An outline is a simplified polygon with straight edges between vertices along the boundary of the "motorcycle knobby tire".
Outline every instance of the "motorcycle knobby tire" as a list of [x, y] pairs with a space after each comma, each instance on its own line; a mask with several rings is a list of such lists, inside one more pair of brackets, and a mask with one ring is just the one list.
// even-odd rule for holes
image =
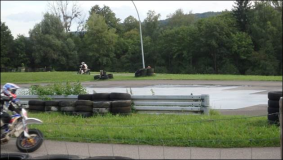
[[17, 137], [16, 143], [16, 147], [17, 147], [19, 151], [23, 152], [27, 152], [27, 153], [36, 151], [42, 144], [43, 142], [43, 135], [41, 131], [36, 129], [29, 129], [28, 134], [31, 135], [36, 135], [35, 145], [34, 145], [30, 147], [28, 147], [22, 146], [22, 142], [27, 139], [24, 135], [24, 132], [21, 133], [19, 137]]

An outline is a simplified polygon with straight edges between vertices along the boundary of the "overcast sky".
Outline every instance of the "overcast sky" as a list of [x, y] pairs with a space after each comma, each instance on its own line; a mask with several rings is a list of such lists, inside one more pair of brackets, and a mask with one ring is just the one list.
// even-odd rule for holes
[[[45, 12], [49, 9], [47, 7], [48, 1], [1, 1], [1, 21], [6, 23], [15, 39], [18, 34], [22, 34], [25, 36], [29, 36], [28, 31], [33, 28], [35, 24], [41, 21]], [[188, 13], [192, 10], [192, 13], [201, 13], [211, 11], [218, 11], [231, 10], [235, 1], [134, 1], [140, 15], [141, 21], [145, 19], [149, 10], [153, 10], [157, 13], [161, 14], [161, 19], [166, 19], [167, 15], [174, 13], [178, 9], [183, 9], [184, 13]], [[112, 11], [116, 14], [116, 17], [121, 19], [121, 23], [127, 17], [131, 15], [138, 19], [136, 11], [132, 1], [78, 1], [78, 2], [87, 18], [88, 17], [88, 13], [91, 7], [97, 4], [101, 7], [104, 5], [109, 6]], [[75, 30], [75, 24], [70, 30]]]

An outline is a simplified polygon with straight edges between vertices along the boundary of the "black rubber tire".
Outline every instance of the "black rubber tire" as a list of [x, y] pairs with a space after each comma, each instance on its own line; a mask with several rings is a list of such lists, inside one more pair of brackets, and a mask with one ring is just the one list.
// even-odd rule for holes
[[77, 116], [86, 117], [84, 118], [89, 117], [93, 116], [93, 113], [92, 112], [75, 112], [71, 113], [75, 116]]
[[92, 100], [92, 94], [81, 94], [79, 95], [78, 96], [78, 100]]
[[76, 105], [75, 107], [75, 111], [78, 112], [92, 112], [93, 110], [93, 106], [80, 105]]
[[131, 106], [132, 102], [131, 100], [122, 100], [120, 101], [113, 101], [111, 104], [111, 108], [120, 108], [127, 107]]
[[67, 107], [61, 107], [60, 110], [62, 112], [71, 112], [75, 111], [75, 107], [69, 106]]
[[268, 100], [268, 107], [273, 108], [279, 108], [279, 101], [272, 100]]
[[96, 114], [106, 114], [110, 112], [110, 108], [93, 108], [93, 113]]
[[34, 157], [34, 159], [44, 159], [49, 160], [47, 159], [52, 160], [67, 160], [80, 159], [80, 157], [75, 155], [70, 155], [56, 154], [51, 154], [53, 155], [49, 155]]
[[29, 105], [28, 110], [31, 111], [31, 110], [34, 111], [45, 111], [45, 106], [38, 105], [40, 106], [34, 105]]
[[0, 159], [3, 160], [24, 160], [29, 159], [32, 157], [28, 154], [22, 153], [1, 153], [0, 155]]
[[151, 72], [151, 74], [154, 73], [154, 68], [147, 68], [147, 74], [148, 76]]
[[96, 93], [92, 95], [92, 101], [110, 101], [110, 93]]
[[111, 79], [115, 78], [114, 77], [113, 74], [108, 74], [108, 78]]
[[60, 111], [60, 107], [56, 106], [45, 106], [45, 111]]
[[27, 153], [35, 151], [42, 145], [44, 139], [43, 135], [41, 131], [36, 129], [29, 129], [28, 133], [31, 135], [31, 134], [35, 134], [37, 135], [36, 138], [37, 136], [37, 141], [36, 145], [32, 147], [26, 148], [22, 146], [21, 145], [22, 140], [26, 139], [25, 138], [24, 133], [23, 131], [18, 138], [16, 140], [16, 145], [19, 151], [24, 152], [29, 152]]
[[45, 106], [58, 106], [59, 105], [59, 101], [45, 101]]
[[74, 101], [59, 101], [59, 106], [62, 107], [67, 107], [74, 106]]
[[110, 100], [114, 101], [117, 100], [131, 100], [131, 95], [127, 93], [110, 93]]
[[93, 102], [90, 100], [78, 100], [75, 102], [75, 106], [91, 106], [92, 107], [93, 106]]
[[100, 75], [95, 75], [94, 78], [96, 80], [101, 78]]
[[270, 100], [279, 101], [280, 99], [281, 96], [282, 98], [282, 91], [270, 91], [272, 92], [268, 92], [268, 99]]
[[279, 113], [279, 108], [274, 108], [268, 107], [268, 114], [277, 113]]
[[127, 106], [129, 107], [117, 108], [111, 108], [111, 113], [131, 113], [131, 106]]
[[141, 76], [146, 76], [147, 74], [147, 69], [142, 69], [141, 72]]
[[274, 114], [276, 113], [272, 114], [269, 114], [268, 116], [268, 120], [273, 121], [279, 121], [279, 117], [278, 114]]
[[152, 76], [156, 73], [148, 73], [147, 76]]
[[132, 158], [117, 156], [95, 156], [97, 157], [93, 157], [85, 158], [89, 160], [94, 159], [132, 159]]
[[28, 100], [28, 105], [40, 106], [44, 106], [45, 105], [45, 101], [37, 100], [30, 100], [29, 102]]
[[103, 80], [109, 79], [108, 75], [103, 75], [103, 77], [102, 75], [100, 79]]
[[93, 108], [110, 108], [111, 106], [111, 102], [93, 102]]

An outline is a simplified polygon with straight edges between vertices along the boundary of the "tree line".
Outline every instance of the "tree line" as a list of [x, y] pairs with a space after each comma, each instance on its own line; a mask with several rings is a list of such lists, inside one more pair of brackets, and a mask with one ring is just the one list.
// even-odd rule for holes
[[[148, 11], [147, 16], [142, 23], [142, 28], [145, 65], [153, 67], [157, 73], [209, 74], [230, 74], [253, 75], [282, 75], [282, 1], [261, 1], [237, 0], [234, 4], [232, 11], [224, 11], [208, 18], [198, 18], [192, 13], [185, 14], [180, 8], [168, 16], [166, 20], [160, 20], [161, 15], [152, 10]], [[139, 27], [139, 21], [130, 15], [122, 22], [108, 6], [101, 7], [96, 5], [90, 9], [88, 19], [81, 21], [78, 30], [74, 32], [69, 32], [71, 23], [67, 18], [73, 19], [79, 16], [79, 11], [72, 16], [61, 15], [50, 11], [45, 14], [41, 22], [35, 25], [29, 32], [29, 37], [19, 35], [14, 39], [7, 25], [1, 21], [1, 68], [13, 68], [25, 66], [31, 68], [51, 68], [57, 71], [76, 71], [81, 61], [86, 62], [92, 71], [102, 70], [117, 72], [134, 72], [142, 67], [142, 62]]]

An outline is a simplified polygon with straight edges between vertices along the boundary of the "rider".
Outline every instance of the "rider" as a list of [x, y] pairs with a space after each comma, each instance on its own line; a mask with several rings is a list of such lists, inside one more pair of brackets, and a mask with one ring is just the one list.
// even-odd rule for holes
[[82, 61], [81, 66], [82, 73], [85, 73], [87, 71], [88, 67], [86, 63], [84, 61], [83, 63]]
[[[6, 83], [3, 87], [3, 91], [1, 92], [5, 95], [3, 97], [6, 96], [6, 97], [10, 97], [10, 99], [13, 103], [17, 103], [18, 101], [16, 93], [17, 89], [21, 88], [15, 84], [11, 83]], [[11, 116], [6, 112], [2, 112], [1, 110], [1, 119], [3, 119], [5, 130], [5, 132], [7, 132], [9, 131], [8, 124], [11, 119]], [[5, 102], [7, 103], [2, 107], [6, 107], [7, 108], [14, 113], [18, 113], [19, 115], [20, 111], [20, 110], [15, 108], [11, 103], [9, 106], [9, 102]], [[0, 96], [2, 97], [2, 95]]]

